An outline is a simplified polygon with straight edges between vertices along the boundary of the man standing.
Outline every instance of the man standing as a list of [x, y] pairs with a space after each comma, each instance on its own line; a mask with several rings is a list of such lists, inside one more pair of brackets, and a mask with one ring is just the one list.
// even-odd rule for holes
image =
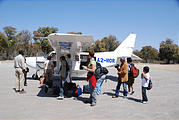
[[115, 96], [112, 96], [112, 98], [117, 98], [119, 95], [120, 87], [122, 83], [123, 87], [123, 92], [124, 98], [126, 98], [128, 93], [127, 88], [128, 74], [128, 65], [125, 61], [125, 57], [122, 57], [120, 60], [121, 64], [120, 68], [116, 68], [118, 69], [118, 83], [116, 87]]
[[25, 65], [25, 60], [23, 56], [24, 54], [22, 50], [20, 50], [19, 53], [19, 55], [14, 58], [14, 62], [15, 74], [17, 79], [16, 80], [16, 92], [25, 93], [26, 93], [24, 90], [24, 79]]
[[68, 75], [68, 69], [69, 71], [67, 64], [67, 62], [65, 56], [61, 56], [60, 59], [61, 64], [60, 69], [60, 82], [59, 86], [60, 90], [59, 95], [57, 98], [59, 100], [63, 100], [64, 96], [64, 84]]
[[52, 83], [51, 78], [54, 72], [54, 65], [52, 59], [51, 61], [51, 56], [48, 56], [46, 61], [44, 63], [44, 70], [45, 82], [46, 84], [51, 86]]

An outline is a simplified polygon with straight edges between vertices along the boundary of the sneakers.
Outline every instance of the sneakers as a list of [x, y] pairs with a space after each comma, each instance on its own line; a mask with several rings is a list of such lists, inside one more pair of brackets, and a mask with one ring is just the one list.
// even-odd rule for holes
[[20, 90], [15, 90], [16, 93], [20, 92]]
[[27, 93], [26, 92], [25, 90], [22, 90], [18, 93], [23, 94]]
[[147, 101], [142, 101], [143, 104], [147, 104]]
[[134, 94], [134, 91], [133, 91], [129, 94], [132, 95]]
[[92, 102], [91, 105], [91, 106], [95, 106], [96, 104], [96, 102]]
[[58, 95], [57, 100], [63, 100], [64, 97], [63, 96], [59, 96]]

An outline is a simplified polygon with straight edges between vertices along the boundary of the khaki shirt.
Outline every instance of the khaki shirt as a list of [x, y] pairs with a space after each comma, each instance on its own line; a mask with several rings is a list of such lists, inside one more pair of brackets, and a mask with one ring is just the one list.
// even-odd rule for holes
[[20, 54], [14, 58], [14, 68], [21, 68], [23, 71], [25, 68], [25, 61], [24, 57]]

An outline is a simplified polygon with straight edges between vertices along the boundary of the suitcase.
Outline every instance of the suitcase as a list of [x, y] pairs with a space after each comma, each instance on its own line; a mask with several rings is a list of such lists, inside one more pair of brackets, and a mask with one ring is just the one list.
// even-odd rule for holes
[[90, 93], [90, 90], [89, 85], [83, 85], [83, 93]]

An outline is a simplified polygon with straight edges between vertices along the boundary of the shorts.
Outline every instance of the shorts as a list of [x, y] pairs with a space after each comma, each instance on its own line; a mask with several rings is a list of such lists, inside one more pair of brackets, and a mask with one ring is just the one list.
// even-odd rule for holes
[[127, 83], [130, 87], [131, 86], [134, 84], [134, 80], [136, 79], [132, 78], [134, 77], [128, 76], [128, 80]]

